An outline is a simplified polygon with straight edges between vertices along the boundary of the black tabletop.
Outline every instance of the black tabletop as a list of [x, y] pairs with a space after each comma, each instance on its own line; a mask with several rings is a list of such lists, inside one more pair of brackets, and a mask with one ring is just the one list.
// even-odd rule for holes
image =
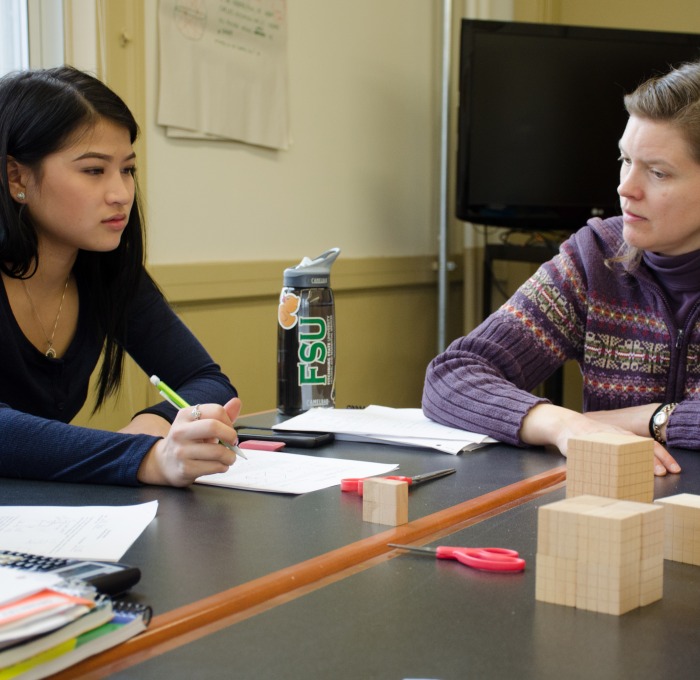
[[[527, 569], [521, 574], [495, 574], [479, 572], [454, 562], [402, 553], [375, 566], [117, 674], [115, 678], [196, 678], [203, 680], [225, 677], [241, 679], [278, 678], [388, 679], [427, 678], [446, 680], [520, 678], [543, 680], [696, 678], [700, 664], [700, 647], [697, 643], [700, 623], [700, 568], [666, 561], [664, 575], [664, 596], [661, 600], [618, 617], [535, 601], [534, 597], [537, 507], [564, 497], [561, 489], [443, 538], [431, 545], [500, 546], [516, 549], [527, 561]], [[684, 475], [657, 480], [657, 495], [698, 491], [698, 468], [692, 455], [678, 455], [686, 470]]]
[[[362, 498], [334, 487], [301, 495], [284, 495], [196, 485], [186, 489], [147, 486], [136, 488], [0, 479], [0, 505], [126, 505], [158, 500], [158, 515], [120, 560], [141, 568], [142, 578], [129, 597], [150, 604], [157, 615], [386, 530], [386, 526], [362, 522]], [[431, 450], [379, 444], [336, 442], [319, 449], [285, 449], [290, 453], [398, 464], [400, 474], [413, 475], [449, 467], [455, 467], [457, 473], [412, 489], [409, 498], [409, 522], [559, 466], [566, 460], [556, 453], [495, 445], [455, 456]], [[249, 425], [269, 424], [275, 417], [269, 414], [241, 420]]]

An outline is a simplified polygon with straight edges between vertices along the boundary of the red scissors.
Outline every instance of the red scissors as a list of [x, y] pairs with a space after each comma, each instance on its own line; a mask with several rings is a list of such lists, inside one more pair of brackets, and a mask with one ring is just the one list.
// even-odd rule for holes
[[479, 570], [495, 572], [519, 572], [525, 569], [526, 563], [524, 559], [520, 558], [518, 551], [501, 548], [476, 548], [439, 546], [435, 549], [431, 548], [409, 546], [390, 543], [389, 546], [409, 551], [424, 553], [435, 555], [439, 559], [454, 559], [463, 564]]
[[[455, 468], [451, 468], [418, 475], [412, 477], [408, 476], [393, 476], [381, 477], [381, 479], [388, 479], [406, 482], [411, 486], [416, 485], [457, 472]], [[341, 480], [341, 491], [357, 492], [359, 495], [363, 495], [363, 482], [365, 478], [346, 478]]]

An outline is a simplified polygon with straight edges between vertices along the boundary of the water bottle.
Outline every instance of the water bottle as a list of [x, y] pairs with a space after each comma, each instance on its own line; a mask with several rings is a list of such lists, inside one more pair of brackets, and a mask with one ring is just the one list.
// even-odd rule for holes
[[296, 415], [314, 407], [335, 407], [335, 320], [333, 295], [330, 285], [330, 267], [341, 252], [339, 248], [334, 248], [311, 260], [305, 257], [297, 266], [285, 269], [278, 310], [278, 412], [287, 415]]

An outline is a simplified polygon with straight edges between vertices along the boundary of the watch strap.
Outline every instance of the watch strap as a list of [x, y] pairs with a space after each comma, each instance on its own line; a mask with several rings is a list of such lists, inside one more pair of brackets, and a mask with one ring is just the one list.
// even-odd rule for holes
[[659, 412], [667, 405], [662, 403], [655, 409], [649, 421], [649, 433], [651, 438], [656, 439], [654, 428], [654, 419]]
[[[666, 403], [656, 410], [650, 422], [652, 430], [652, 435], [655, 440], [662, 444], [666, 444], [666, 439], [661, 434], [661, 427], [665, 424], [667, 425], [671, 414], [677, 405], [677, 403]], [[663, 413], [665, 417], [660, 424], [656, 424], [657, 417], [659, 413]]]

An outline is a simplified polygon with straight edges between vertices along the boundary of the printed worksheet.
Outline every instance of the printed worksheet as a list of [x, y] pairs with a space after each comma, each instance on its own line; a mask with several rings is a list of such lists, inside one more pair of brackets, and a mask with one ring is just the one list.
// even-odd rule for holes
[[156, 515], [158, 502], [152, 501], [147, 503], [128, 506], [0, 506], [0, 549], [30, 553], [52, 557], [105, 561], [118, 561]]
[[197, 479], [197, 483], [235, 488], [279, 493], [300, 494], [325, 488], [340, 484], [342, 478], [367, 477], [383, 474], [397, 469], [399, 465], [368, 462], [285, 453], [246, 449], [247, 460], [239, 459], [227, 472], [204, 476]]

